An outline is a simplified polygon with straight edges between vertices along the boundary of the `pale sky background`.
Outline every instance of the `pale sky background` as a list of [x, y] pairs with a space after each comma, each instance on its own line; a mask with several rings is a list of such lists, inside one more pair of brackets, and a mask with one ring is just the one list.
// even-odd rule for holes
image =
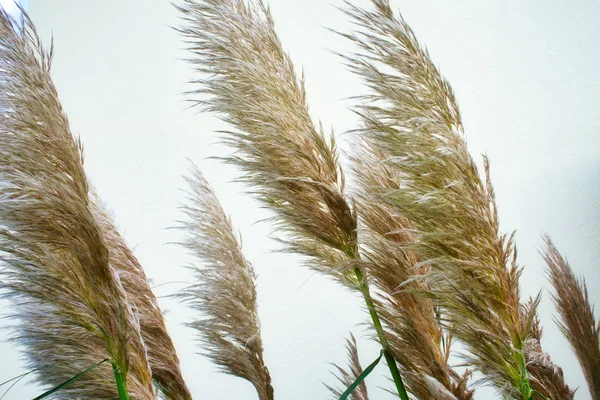
[[[361, 338], [359, 345], [364, 366], [377, 356], [378, 348], [368, 338], [361, 298], [331, 281], [300, 266], [296, 257], [272, 252], [278, 246], [267, 237], [272, 227], [256, 221], [267, 216], [234, 180], [238, 172], [206, 157], [224, 155], [229, 151], [217, 144], [216, 130], [227, 127], [211, 115], [190, 110], [182, 92], [194, 88], [186, 83], [195, 76], [183, 59], [187, 56], [176, 33], [170, 27], [179, 24], [174, 8], [165, 0], [32, 0], [28, 11], [46, 45], [53, 35], [56, 49], [52, 73], [73, 132], [83, 138], [88, 175], [115, 215], [116, 221], [155, 285], [158, 297], [173, 293], [190, 276], [182, 267], [193, 261], [180, 247], [169, 243], [179, 240], [179, 232], [170, 229], [182, 215], [178, 208], [188, 157], [201, 167], [243, 236], [245, 253], [258, 270], [258, 296], [266, 358], [278, 399], [324, 399], [330, 397], [322, 382], [335, 383], [329, 362], [345, 363], [344, 339], [351, 332]], [[553, 310], [541, 256], [542, 234], [549, 233], [578, 274], [585, 275], [593, 302], [600, 304], [599, 196], [600, 192], [600, 1], [512, 0], [497, 1], [393, 0], [456, 92], [472, 154], [476, 156], [485, 151], [490, 156], [503, 230], [516, 230], [520, 262], [526, 266], [522, 279], [523, 297], [544, 290], [540, 315], [544, 329], [543, 347], [563, 369], [568, 383], [578, 389], [576, 400], [590, 399], [580, 368], [553, 321]], [[364, 92], [360, 84], [328, 50], [347, 51], [352, 47], [323, 27], [346, 30], [350, 27], [340, 10], [341, 0], [270, 0], [270, 4], [283, 45], [306, 75], [308, 95], [314, 117], [333, 127], [343, 143], [343, 132], [356, 127], [356, 118], [347, 108], [354, 103], [344, 99]], [[184, 375], [196, 399], [256, 399], [252, 386], [241, 379], [215, 372], [217, 368], [199, 354], [191, 331], [181, 326], [192, 314], [169, 299], [160, 300], [181, 359]], [[0, 383], [22, 372], [18, 354], [12, 345], [0, 344]], [[393, 398], [376, 387], [387, 386], [386, 368], [382, 365], [367, 379], [372, 400]], [[16, 385], [5, 399], [27, 399], [39, 394], [41, 390], [30, 383]], [[491, 390], [478, 389], [477, 400], [496, 398]], [[368, 0], [351, 0], [357, 5], [368, 6]]]

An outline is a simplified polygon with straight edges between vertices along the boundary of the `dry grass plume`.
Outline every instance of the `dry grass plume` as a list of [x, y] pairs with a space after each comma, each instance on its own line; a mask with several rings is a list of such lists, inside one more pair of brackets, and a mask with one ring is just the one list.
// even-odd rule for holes
[[436, 398], [443, 392], [431, 383], [435, 381], [458, 399], [471, 399], [474, 392], [466, 387], [470, 373], [458, 374], [448, 365], [451, 343], [451, 335], [446, 338], [437, 318], [437, 311], [433, 301], [427, 295], [428, 288], [425, 278], [428, 268], [420, 263], [420, 257], [407, 246], [415, 244], [411, 232], [411, 225], [401, 212], [383, 199], [381, 194], [400, 189], [401, 178], [394, 169], [385, 164], [386, 155], [375, 146], [359, 140], [354, 145], [353, 170], [357, 185], [356, 196], [361, 224], [359, 236], [363, 258], [373, 286], [378, 289], [375, 294], [382, 319], [387, 325], [386, 331], [391, 352], [402, 368], [408, 391], [421, 400]]
[[190, 187], [188, 202], [184, 208], [188, 220], [181, 225], [187, 235], [183, 244], [204, 266], [193, 268], [196, 282], [178, 292], [177, 297], [186, 302], [191, 308], [200, 313], [200, 317], [186, 325], [198, 331], [204, 353], [214, 361], [225, 372], [246, 379], [254, 385], [261, 400], [273, 400], [273, 390], [270, 374], [263, 360], [263, 350], [257, 306], [254, 269], [244, 256], [239, 242], [230, 222], [216, 196], [199, 170], [194, 167], [191, 172], [192, 176], [186, 179]]
[[373, 11], [365, 10], [347, 3], [346, 11], [357, 27], [355, 33], [344, 35], [357, 45], [359, 52], [346, 57], [348, 67], [363, 79], [370, 93], [362, 98], [364, 106], [357, 110], [364, 124], [359, 132], [387, 156], [386, 165], [396, 170], [402, 182], [397, 189], [384, 194], [385, 199], [410, 221], [415, 244], [409, 243], [409, 247], [418, 253], [422, 264], [431, 268], [428, 277], [429, 291], [441, 309], [441, 319], [454, 336], [468, 347], [468, 364], [483, 373], [484, 381], [497, 387], [504, 395], [528, 400], [532, 395], [523, 352], [531, 321], [521, 324], [518, 278], [522, 272], [516, 261], [516, 251], [512, 237], [500, 233], [495, 201], [486, 160], [486, 180], [482, 181], [474, 161], [468, 153], [458, 107], [453, 93], [415, 37], [411, 29], [401, 17], [394, 14], [387, 0], [373, 0]]
[[600, 399], [600, 322], [597, 323], [594, 314], [594, 310], [589, 298], [585, 281], [576, 277], [567, 260], [563, 258], [548, 235], [545, 239], [546, 245], [544, 257], [548, 267], [548, 273], [555, 292], [553, 297], [559, 314], [558, 323], [563, 334], [566, 338], [578, 359], [587, 382], [590, 393], [594, 400]]
[[[57, 320], [42, 318], [38, 321], [25, 321], [37, 328], [19, 342], [26, 348], [44, 348], [52, 337], [46, 334], [55, 331], [59, 333], [84, 330], [104, 343], [104, 355], [97, 362], [108, 357], [128, 380], [130, 391], [142, 398], [154, 398], [150, 372], [136, 316], [128, 305], [117, 272], [111, 267], [108, 250], [101, 231], [91, 211], [80, 143], [71, 135], [67, 119], [63, 112], [50, 76], [51, 52], [44, 51], [29, 19], [25, 15], [23, 27], [15, 31], [7, 14], [0, 9], [0, 256], [3, 266], [1, 273], [2, 290], [16, 305], [32, 307], [23, 317], [43, 317], [37, 310], [46, 310], [56, 315]], [[49, 352], [38, 374], [44, 384], [53, 385], [59, 380], [65, 380], [80, 372], [75, 362], [65, 365], [63, 369], [74, 368], [60, 377], [47, 370], [57, 352]], [[64, 345], [65, 338], [56, 339]], [[60, 357], [56, 363], [66, 361]], [[30, 359], [30, 365], [37, 359]]]
[[104, 206], [96, 195], [92, 195], [91, 208], [97, 222], [102, 232], [109, 251], [110, 263], [117, 272], [132, 307], [139, 316], [140, 332], [145, 345], [154, 383], [159, 391], [168, 399], [179, 400], [191, 400], [191, 395], [181, 373], [178, 356], [165, 324], [164, 318], [156, 297], [152, 291], [143, 268], [119, 232]]
[[261, 0], [185, 0], [180, 8], [185, 25], [180, 31], [188, 44], [192, 55], [191, 61], [197, 71], [210, 77], [197, 81], [201, 88], [192, 91], [202, 109], [216, 113], [237, 130], [226, 133], [224, 141], [236, 151], [227, 161], [240, 167], [245, 174], [243, 179], [266, 207], [275, 212], [279, 228], [288, 234], [286, 240], [290, 249], [311, 257], [309, 266], [342, 279], [341, 266], [348, 266], [348, 253], [353, 260], [356, 254], [356, 216], [343, 193], [344, 181], [332, 135], [328, 139], [322, 130], [313, 123], [309, 114], [303, 80], [298, 79], [290, 57], [283, 51], [270, 13]]

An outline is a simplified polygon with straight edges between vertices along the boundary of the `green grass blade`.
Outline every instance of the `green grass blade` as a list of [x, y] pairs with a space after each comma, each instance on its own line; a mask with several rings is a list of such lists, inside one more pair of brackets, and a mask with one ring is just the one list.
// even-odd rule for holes
[[29, 371], [17, 376], [10, 379], [4, 382], [0, 383], [0, 387], [15, 380], [20, 379], [38, 370], [36, 369]]
[[89, 372], [102, 364], [109, 359], [105, 359], [100, 362], [90, 367], [84, 371], [76, 375], [54, 388], [48, 391], [33, 399], [34, 400], [38, 400], [46, 397], [58, 391], [72, 383], [80, 378]]
[[346, 391], [342, 394], [339, 400], [346, 400], [350, 395], [360, 384], [373, 370], [377, 365], [380, 361], [384, 353], [382, 349], [378, 358], [374, 361], [366, 368], [364, 370], [356, 379], [353, 384], [348, 387]]
[[409, 400], [402, 378], [400, 374], [395, 360], [388, 350], [389, 346], [379, 317], [377, 313], [376, 309], [363, 273], [360, 268], [356, 267], [354, 270], [355, 275], [360, 285], [360, 289], [366, 304], [381, 345], [383, 349], [383, 356], [385, 357], [399, 396], [401, 400]]
[[0, 386], [1, 386], [12, 381], [14, 381], [6, 390], [2, 395], [0, 399], [1, 400], [7, 395], [10, 390], [24, 378], [31, 373], [37, 371], [37, 369], [35, 369], [30, 371], [13, 378], [12, 378], [7, 381], [3, 382]]

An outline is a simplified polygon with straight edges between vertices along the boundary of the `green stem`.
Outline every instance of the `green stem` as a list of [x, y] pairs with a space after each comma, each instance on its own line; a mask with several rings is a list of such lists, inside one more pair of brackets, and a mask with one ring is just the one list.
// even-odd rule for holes
[[123, 375], [123, 374], [115, 364], [116, 363], [112, 362], [112, 366], [118, 391], [119, 399], [122, 400], [130, 400], [127, 389], [126, 381]]
[[389, 345], [384, 333], [383, 328], [371, 296], [369, 288], [364, 278], [363, 272], [357, 266], [354, 270], [356, 277], [359, 281], [360, 289], [362, 293], [378, 337], [383, 350], [383, 354], [388, 366], [399, 395], [402, 400], [409, 400], [409, 398], [401, 377], [395, 360], [389, 351]]
[[523, 343], [520, 339], [517, 348], [517, 354], [519, 366], [521, 370], [521, 383], [520, 383], [522, 395], [525, 400], [529, 400], [533, 399], [534, 393], [530, 385], [526, 366], [526, 362], [523, 350]]

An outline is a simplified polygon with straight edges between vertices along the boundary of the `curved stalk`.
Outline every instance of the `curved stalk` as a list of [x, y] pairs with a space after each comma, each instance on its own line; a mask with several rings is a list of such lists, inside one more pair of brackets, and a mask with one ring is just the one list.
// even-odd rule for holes
[[362, 294], [366, 304], [379, 340], [383, 350], [383, 354], [386, 361], [399, 395], [402, 400], [410, 400], [401, 377], [395, 360], [389, 351], [389, 346], [379, 317], [376, 311], [374, 303], [371, 296], [369, 288], [364, 278], [365, 278], [363, 271], [362, 271], [357, 267], [353, 270], [359, 283], [359, 288]]

